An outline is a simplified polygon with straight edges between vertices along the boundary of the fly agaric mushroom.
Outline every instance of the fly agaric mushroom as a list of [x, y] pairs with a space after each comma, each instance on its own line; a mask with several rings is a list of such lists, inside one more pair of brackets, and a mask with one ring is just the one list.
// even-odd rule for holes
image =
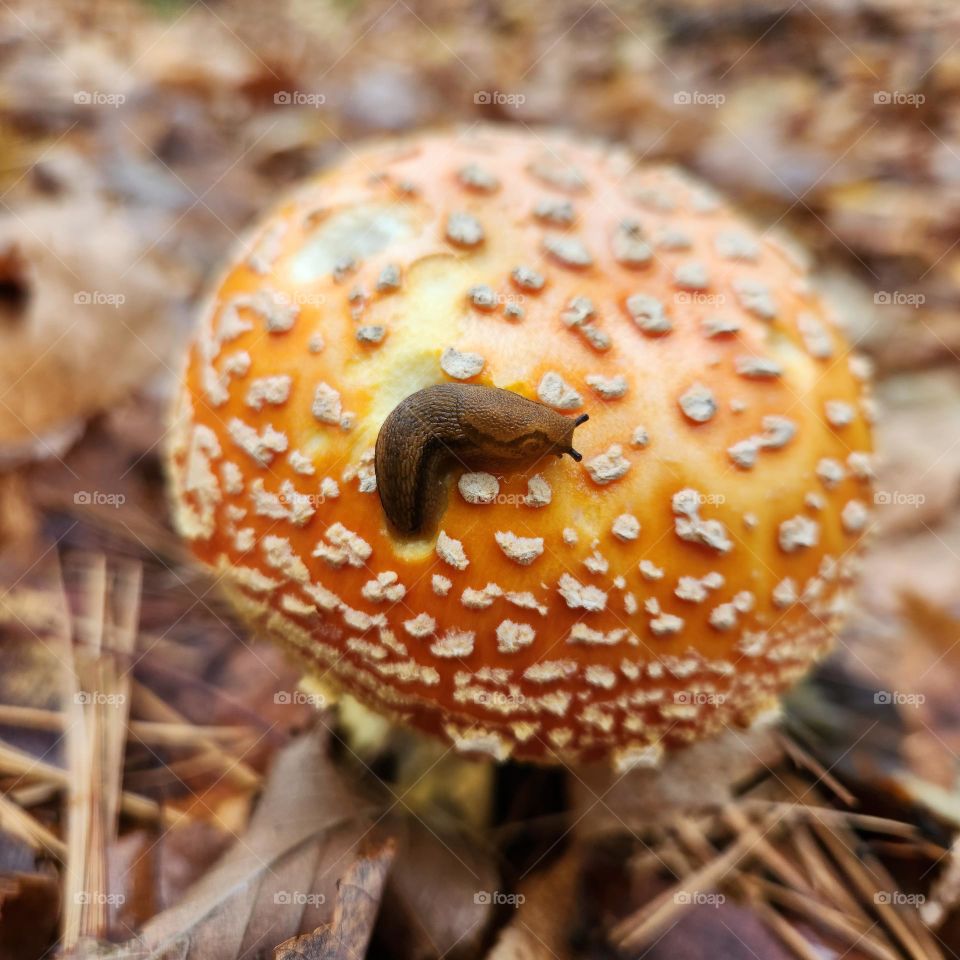
[[[704, 187], [672, 168], [638, 167], [620, 150], [525, 133], [486, 128], [472, 135], [430, 134], [368, 148], [311, 181], [267, 218], [222, 279], [205, 311], [180, 390], [170, 462], [177, 525], [252, 622], [327, 679], [379, 712], [447, 740], [461, 750], [550, 762], [612, 758], [621, 769], [655, 762], [661, 751], [763, 714], [827, 647], [843, 609], [869, 514], [870, 434], [866, 376], [792, 252], [757, 233]], [[506, 427], [487, 424], [486, 404], [494, 390], [509, 391], [533, 420], [548, 412], [557, 435], [520, 462], [498, 456]], [[414, 417], [377, 450], [382, 427], [420, 390]], [[443, 470], [419, 466], [430, 443], [450, 446]], [[591, 419], [576, 431], [583, 462], [560, 456], [584, 412]], [[455, 442], [476, 427], [485, 435], [463, 459]], [[391, 496], [405, 484], [405, 506], [388, 519]]]

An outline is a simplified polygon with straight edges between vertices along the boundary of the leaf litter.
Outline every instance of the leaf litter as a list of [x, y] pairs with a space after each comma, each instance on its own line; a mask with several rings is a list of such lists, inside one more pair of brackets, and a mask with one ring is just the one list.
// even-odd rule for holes
[[[948, 44], [958, 16], [933, 4], [745, 4], [720, 10], [711, 0], [584, 12], [567, 3], [478, 9], [464, 0], [406, 9], [334, 2], [291, 13], [234, 2], [208, 7], [83, 2], [66, 7], [13, 1], [0, 16], [0, 562], [0, 956], [38, 957], [66, 937], [80, 952], [215, 958], [281, 950], [280, 956], [560, 958], [608, 954], [613, 943], [654, 956], [939, 957], [960, 950], [957, 786], [960, 535], [956, 425], [960, 424], [956, 160], [958, 128], [952, 89], [960, 52]], [[391, 750], [352, 757], [331, 711], [275, 702], [275, 691], [297, 689], [298, 672], [275, 651], [255, 643], [193, 567], [166, 522], [159, 453], [179, 350], [204, 287], [252, 215], [358, 137], [466, 118], [562, 124], [698, 170], [764, 223], [780, 222], [817, 254], [823, 281], [852, 335], [875, 363], [882, 402], [878, 489], [889, 494], [854, 614], [833, 657], [789, 698], [779, 734], [677, 758], [663, 775], [612, 781], [601, 771], [566, 771], [558, 779], [511, 767], [391, 792]], [[920, 69], [926, 103], [897, 107], [874, 94], [899, 90]], [[690, 88], [724, 93], [722, 103], [695, 111], [674, 98], [679, 77]], [[478, 79], [526, 98], [509, 109], [475, 102]], [[84, 595], [113, 627], [108, 643], [76, 621]], [[275, 95], [292, 89], [324, 93], [324, 109], [279, 107]], [[75, 702], [70, 691], [96, 681], [121, 707]], [[121, 507], [76, 502], [82, 489], [123, 494]], [[118, 107], [76, 101], [77, 89], [124, 96]]]

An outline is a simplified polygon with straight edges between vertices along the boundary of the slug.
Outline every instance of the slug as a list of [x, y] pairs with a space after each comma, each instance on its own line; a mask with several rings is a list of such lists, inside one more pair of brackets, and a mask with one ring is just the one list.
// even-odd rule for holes
[[445, 476], [457, 465], [506, 467], [527, 465], [552, 452], [561, 457], [565, 452], [579, 462], [583, 457], [572, 447], [573, 430], [588, 419], [586, 413], [572, 420], [544, 405], [507, 390], [473, 384], [444, 383], [424, 388], [403, 399], [389, 414], [378, 433], [375, 451], [376, 486], [387, 518], [399, 533], [414, 537], [431, 531], [443, 506]]

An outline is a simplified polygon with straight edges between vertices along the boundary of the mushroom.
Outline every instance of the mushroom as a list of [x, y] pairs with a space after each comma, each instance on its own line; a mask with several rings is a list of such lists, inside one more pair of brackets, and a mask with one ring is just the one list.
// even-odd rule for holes
[[[470, 135], [433, 133], [370, 147], [309, 182], [257, 227], [209, 301], [189, 355], [175, 417], [169, 461], [177, 526], [254, 625], [361, 702], [468, 752], [548, 762], [612, 761], [620, 770], [655, 763], [664, 750], [756, 718], [827, 649], [844, 610], [868, 520], [870, 432], [862, 371], [800, 264], [781, 246], [756, 232], [705, 188], [672, 168], [636, 167], [617, 149], [487, 127]], [[478, 419], [443, 429], [478, 429], [488, 440], [458, 448], [433, 420], [467, 396]], [[384, 508], [401, 486], [409, 504], [438, 503], [436, 517], [397, 524]], [[509, 392], [521, 421], [486, 430], [489, 391]], [[553, 433], [523, 457], [497, 456], [497, 438], [523, 444], [541, 419]], [[444, 470], [419, 466], [430, 443], [444, 445]]]

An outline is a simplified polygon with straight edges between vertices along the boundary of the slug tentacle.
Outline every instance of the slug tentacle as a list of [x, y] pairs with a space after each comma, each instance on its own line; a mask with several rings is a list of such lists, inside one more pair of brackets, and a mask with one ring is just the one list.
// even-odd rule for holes
[[507, 390], [471, 384], [444, 383], [419, 390], [401, 401], [384, 422], [377, 437], [375, 459], [377, 487], [386, 516], [397, 532], [412, 536], [424, 534], [436, 523], [442, 504], [445, 475], [456, 466], [473, 467], [482, 464], [504, 468], [525, 466], [548, 454], [568, 454], [578, 462], [583, 458], [572, 446], [573, 430], [589, 418], [585, 413], [575, 419], [565, 417], [548, 407]]

